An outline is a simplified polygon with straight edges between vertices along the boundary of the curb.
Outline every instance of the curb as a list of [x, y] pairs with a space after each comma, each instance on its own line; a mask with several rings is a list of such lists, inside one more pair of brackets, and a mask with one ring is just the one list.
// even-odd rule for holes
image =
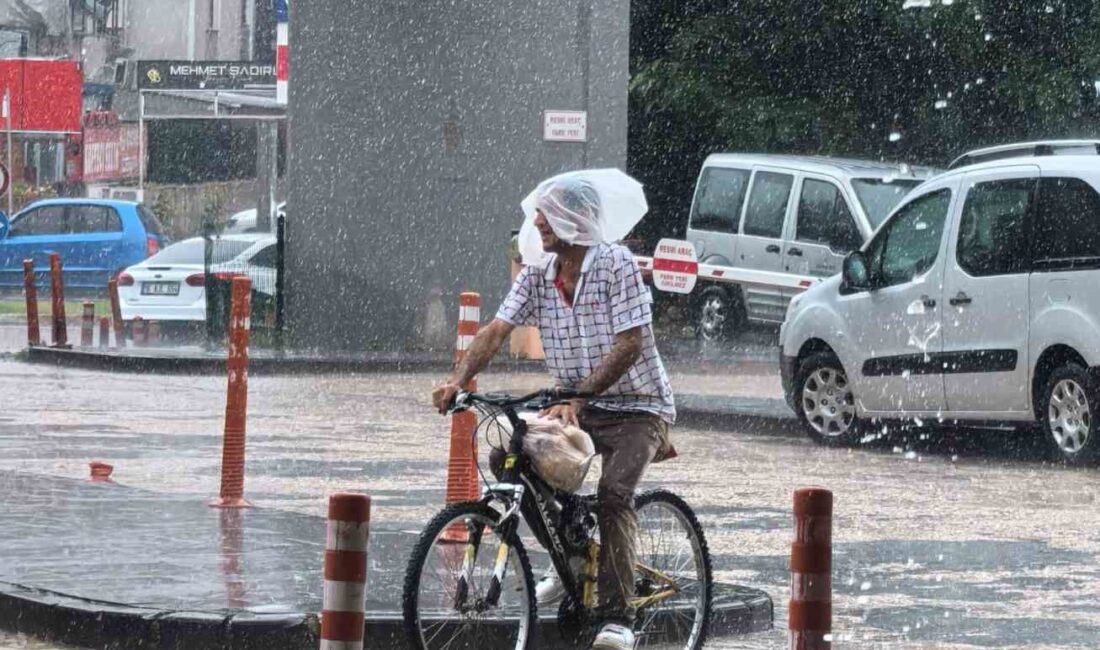
[[[316, 614], [291, 613], [271, 614], [225, 611], [218, 612], [168, 611], [86, 599], [12, 583], [0, 582], [0, 628], [76, 646], [122, 648], [127, 647], [154, 648], [161, 650], [294, 650], [318, 646], [319, 620]], [[716, 608], [710, 622], [710, 636], [729, 636], [769, 630], [773, 625], [774, 609], [772, 600], [765, 592], [741, 587], [734, 587], [738, 602], [715, 602]], [[367, 614], [364, 638], [371, 639], [371, 648], [408, 649], [401, 614]], [[575, 647], [561, 638], [554, 616], [542, 616], [537, 629], [538, 648], [553, 650], [570, 650]]]
[[[202, 374], [225, 373], [226, 357], [171, 357], [152, 354], [87, 351], [76, 349], [59, 349], [34, 345], [26, 350], [26, 360], [31, 363], [50, 364], [64, 367], [123, 372], [174, 374]], [[353, 373], [422, 372], [448, 372], [454, 367], [451, 357], [433, 357], [411, 358], [394, 355], [368, 358], [253, 357], [249, 359], [249, 373], [270, 375], [287, 374], [315, 374], [336, 372]], [[499, 359], [492, 362], [490, 368], [508, 371], [538, 371], [544, 368], [543, 361]]]
[[265, 615], [248, 613], [165, 611], [75, 597], [12, 583], [0, 582], [0, 628], [72, 645], [91, 647], [142, 647], [178, 650], [236, 648], [269, 648], [273, 650], [297, 650], [317, 643], [317, 616], [301, 614], [279, 614]]

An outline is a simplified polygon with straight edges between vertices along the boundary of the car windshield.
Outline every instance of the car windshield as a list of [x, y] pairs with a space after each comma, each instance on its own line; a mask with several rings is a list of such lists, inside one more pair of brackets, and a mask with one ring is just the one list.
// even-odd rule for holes
[[[169, 246], [146, 261], [146, 266], [152, 266], [178, 264], [187, 264], [202, 265], [204, 261], [204, 240], [200, 238], [193, 238]], [[220, 239], [214, 247], [212, 264], [222, 264], [230, 261], [252, 246], [254, 242], [243, 240]]]
[[920, 184], [921, 180], [903, 180], [884, 178], [858, 178], [851, 181], [854, 190], [872, 228], [877, 228], [890, 213], [913, 188]]

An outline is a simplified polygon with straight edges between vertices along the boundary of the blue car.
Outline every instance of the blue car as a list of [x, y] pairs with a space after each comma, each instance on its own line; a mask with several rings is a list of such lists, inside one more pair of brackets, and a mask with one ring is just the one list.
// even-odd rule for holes
[[105, 289], [109, 279], [125, 268], [141, 261], [158, 251], [169, 243], [156, 217], [141, 204], [119, 200], [66, 198], [42, 200], [33, 203], [9, 219], [0, 212], [0, 287], [21, 287], [23, 283], [22, 260], [32, 259], [39, 274], [48, 272], [50, 253], [60, 253], [65, 287]]

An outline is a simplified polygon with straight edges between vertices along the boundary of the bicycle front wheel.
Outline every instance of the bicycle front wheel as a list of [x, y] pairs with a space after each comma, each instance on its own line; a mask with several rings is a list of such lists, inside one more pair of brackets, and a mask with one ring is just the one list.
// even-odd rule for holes
[[638, 550], [636, 574], [636, 603], [638, 607], [636, 623], [637, 647], [666, 650], [699, 650], [705, 643], [713, 602], [713, 584], [711, 559], [702, 529], [693, 511], [679, 496], [664, 490], [654, 490], [639, 495], [634, 503], [638, 519]]
[[[493, 647], [526, 650], [535, 647], [536, 610], [533, 575], [526, 553], [517, 535], [502, 540], [497, 526], [501, 515], [498, 511], [483, 503], [467, 502], [449, 505], [430, 521], [413, 549], [404, 582], [403, 611], [406, 633], [411, 647], [420, 650], [471, 650]], [[508, 547], [503, 580], [494, 580], [497, 559], [505, 542]]]

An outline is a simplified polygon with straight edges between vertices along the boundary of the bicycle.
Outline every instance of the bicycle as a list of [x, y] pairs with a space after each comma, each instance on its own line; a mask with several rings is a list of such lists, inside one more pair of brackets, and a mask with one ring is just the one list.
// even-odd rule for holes
[[[536, 475], [522, 453], [527, 427], [516, 408], [540, 410], [581, 394], [556, 389], [539, 391], [522, 397], [460, 392], [449, 411], [477, 410], [483, 416], [474, 434], [499, 428], [502, 415], [512, 428], [499, 481], [488, 481], [481, 472], [484, 487], [480, 501], [449, 504], [427, 524], [413, 550], [405, 576], [403, 598], [404, 623], [410, 646], [422, 650], [452, 650], [495, 647], [527, 650], [536, 647], [538, 622], [533, 573], [520, 533], [521, 517], [540, 539], [550, 540], [547, 552], [568, 594], [557, 609], [557, 626], [564, 639], [586, 649], [594, 636], [598, 549], [595, 495], [575, 495], [555, 490]], [[635, 606], [637, 647], [697, 650], [706, 641], [713, 597], [712, 565], [705, 537], [693, 510], [677, 495], [661, 489], [637, 494], [635, 504], [639, 524]], [[578, 577], [571, 566], [575, 557], [584, 566]], [[505, 448], [500, 438], [496, 448]]]

